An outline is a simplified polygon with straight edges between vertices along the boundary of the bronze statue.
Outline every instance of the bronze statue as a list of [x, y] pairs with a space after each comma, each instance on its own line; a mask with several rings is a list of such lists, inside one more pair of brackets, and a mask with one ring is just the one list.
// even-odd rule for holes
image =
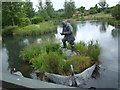
[[64, 38], [62, 40], [63, 44], [63, 48], [66, 48], [66, 40], [70, 45], [73, 53], [74, 49], [74, 43], [75, 39], [73, 33], [73, 29], [71, 25], [69, 24], [71, 23], [68, 23], [65, 21], [62, 22], [63, 27], [63, 31], [62, 31], [61, 35], [64, 35]]

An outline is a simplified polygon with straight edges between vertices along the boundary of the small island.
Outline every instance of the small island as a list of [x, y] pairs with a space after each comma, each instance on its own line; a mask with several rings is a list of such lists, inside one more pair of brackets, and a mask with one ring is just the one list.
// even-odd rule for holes
[[[72, 64], [74, 68], [74, 72], [77, 73], [83, 72], [82, 71], [96, 63], [96, 64], [99, 63], [98, 58], [98, 57], [100, 53], [100, 49], [99, 45], [97, 41], [95, 42], [97, 43], [93, 44], [93, 41], [91, 41], [87, 43], [82, 42], [82, 41], [78, 43], [75, 43], [75, 49], [76, 55], [67, 56], [62, 50], [60, 44], [58, 43], [53, 42], [55, 41], [49, 42], [50, 41], [46, 41], [39, 44], [35, 43], [31, 45], [27, 46], [21, 51], [20, 56], [24, 61], [28, 61], [35, 69], [41, 73], [43, 73], [47, 72], [56, 74], [65, 75], [70, 75], [71, 73], [70, 65]], [[68, 45], [67, 49], [70, 49], [70, 45]]]

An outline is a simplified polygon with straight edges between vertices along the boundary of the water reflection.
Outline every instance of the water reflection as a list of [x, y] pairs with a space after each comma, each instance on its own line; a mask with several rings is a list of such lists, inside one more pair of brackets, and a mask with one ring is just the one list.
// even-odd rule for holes
[[113, 38], [117, 38], [120, 34], [120, 27], [116, 26], [112, 31], [111, 34], [113, 37]]
[[73, 27], [73, 35], [76, 36], [77, 28], [76, 22], [71, 22], [71, 26]]
[[29, 45], [30, 44], [28, 39], [26, 39], [22, 41], [22, 44]]
[[107, 26], [108, 26], [106, 22], [101, 22], [100, 28], [100, 32], [106, 32], [107, 28]]

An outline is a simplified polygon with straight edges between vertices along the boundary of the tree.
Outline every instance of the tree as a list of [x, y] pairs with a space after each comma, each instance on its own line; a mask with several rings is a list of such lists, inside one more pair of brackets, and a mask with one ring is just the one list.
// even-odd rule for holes
[[105, 7], [108, 7], [108, 3], [107, 5], [106, 0], [100, 0], [98, 4], [100, 5], [104, 12]]
[[40, 12], [43, 8], [42, 4], [42, 0], [39, 0], [38, 12]]
[[47, 12], [51, 19], [52, 18], [53, 18], [55, 13], [54, 10], [52, 3], [50, 0], [46, 0], [46, 4], [45, 8]]
[[18, 25], [19, 25], [20, 21], [20, 18], [25, 17], [25, 13], [23, 12], [23, 8], [22, 8], [24, 3], [22, 2], [2, 2], [2, 25], [4, 26], [13, 25], [11, 26]]
[[89, 11], [90, 14], [96, 14], [97, 12], [96, 8], [92, 7], [91, 7]]
[[75, 8], [75, 2], [71, 0], [68, 2], [66, 0], [64, 4], [65, 16], [69, 18], [72, 17], [72, 16], [75, 12], [76, 11]]
[[24, 8], [23, 6], [24, 10], [24, 11], [27, 17], [30, 18], [34, 17], [35, 15], [35, 11], [33, 7], [33, 3], [31, 2], [29, 1], [31, 0], [28, 0], [28, 1], [24, 3]]
[[41, 19], [46, 21], [49, 20], [50, 17], [47, 12], [45, 8], [42, 4], [42, 0], [40, 0], [38, 8], [39, 9], [38, 12], [37, 17], [40, 17]]
[[98, 5], [96, 4], [94, 8], [97, 10], [98, 10]]
[[120, 11], [120, 5], [119, 4], [117, 5], [114, 7], [113, 6], [112, 12], [111, 12], [113, 17], [115, 17], [115, 19], [120, 20], [120, 14], [119, 9]]
[[78, 12], [84, 13], [85, 11], [85, 7], [82, 6], [76, 10], [80, 11]]

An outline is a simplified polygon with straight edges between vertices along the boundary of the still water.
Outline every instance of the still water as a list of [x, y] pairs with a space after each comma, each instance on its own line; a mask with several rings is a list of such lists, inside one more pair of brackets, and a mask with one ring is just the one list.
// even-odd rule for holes
[[[118, 37], [119, 33], [118, 31], [120, 28], [120, 27], [115, 27], [110, 25], [105, 22], [92, 21], [88, 21], [80, 22], [82, 21], [79, 21], [75, 22], [71, 22], [72, 25], [74, 29], [75, 43], [82, 41], [87, 42], [91, 40], [96, 41], [96, 39], [99, 43], [101, 48], [101, 53], [99, 56], [99, 61], [101, 62], [100, 67], [99, 75], [95, 78], [91, 78], [88, 82], [84, 84], [84, 87], [88, 87], [105, 88], [117, 88], [118, 86]], [[22, 72], [23, 76], [30, 78], [37, 79], [39, 79], [35, 73], [31, 65], [30, 66], [27, 62], [23, 62], [19, 57], [19, 54], [22, 49], [26, 46], [36, 42], [36, 43], [40, 43], [45, 40], [56, 39], [56, 43], [57, 42], [63, 43], [61, 41], [63, 37], [63, 36], [60, 35], [61, 30], [62, 32], [62, 28], [60, 25], [57, 27], [57, 31], [55, 33], [47, 34], [48, 35], [33, 36], [19, 37], [21, 36], [7, 37], [3, 38], [2, 48], [0, 48], [0, 53], [2, 53], [2, 72], [6, 73], [10, 73], [13, 68], [15, 68], [17, 72], [18, 71]]]

